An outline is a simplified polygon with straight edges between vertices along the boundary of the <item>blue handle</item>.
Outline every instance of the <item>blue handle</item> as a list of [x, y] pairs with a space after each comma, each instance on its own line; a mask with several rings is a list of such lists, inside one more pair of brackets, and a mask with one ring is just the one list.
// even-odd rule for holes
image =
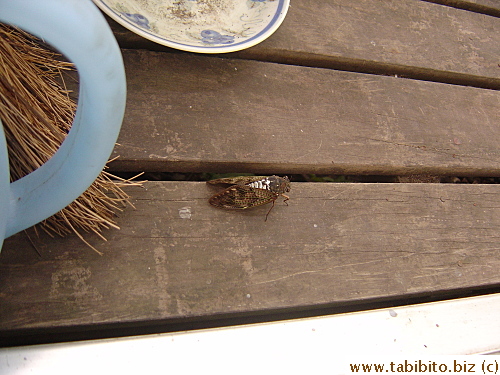
[[0, 21], [17, 26], [41, 38], [56, 48], [75, 64], [79, 74], [80, 87], [77, 111], [71, 130], [58, 151], [49, 161], [35, 171], [19, 180], [11, 183], [7, 193], [0, 184], [0, 194], [9, 194], [7, 210], [2, 204], [2, 217], [7, 212], [7, 221], [4, 235], [0, 240], [29, 227], [51, 216], [72, 202], [90, 186], [102, 170], [112, 151], [120, 130], [125, 108], [126, 90], [125, 72], [120, 50], [106, 21], [99, 11], [90, 0], [0, 0]]

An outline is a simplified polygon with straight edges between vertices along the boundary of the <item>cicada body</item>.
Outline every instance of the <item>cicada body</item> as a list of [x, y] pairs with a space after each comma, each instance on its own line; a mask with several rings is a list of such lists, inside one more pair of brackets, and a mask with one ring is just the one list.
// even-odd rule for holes
[[283, 194], [290, 191], [290, 182], [287, 177], [269, 176], [241, 176], [237, 177], [224, 178], [208, 181], [209, 184], [228, 184], [232, 186], [214, 195], [209, 199], [209, 203], [216, 207], [227, 209], [245, 209], [271, 203], [273, 204], [266, 216], [266, 220], [275, 203], [276, 199], [280, 196], [284, 196], [284, 202], [288, 201], [289, 197]]

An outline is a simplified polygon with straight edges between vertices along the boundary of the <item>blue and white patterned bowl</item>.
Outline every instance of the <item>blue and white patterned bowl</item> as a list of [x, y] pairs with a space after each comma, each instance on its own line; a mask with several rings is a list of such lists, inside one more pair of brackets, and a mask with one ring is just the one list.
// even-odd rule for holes
[[203, 53], [221, 53], [237, 51], [256, 45], [273, 34], [283, 21], [289, 6], [289, 0], [93, 0], [96, 5], [105, 13], [119, 23], [133, 32], [157, 43], [181, 50]]

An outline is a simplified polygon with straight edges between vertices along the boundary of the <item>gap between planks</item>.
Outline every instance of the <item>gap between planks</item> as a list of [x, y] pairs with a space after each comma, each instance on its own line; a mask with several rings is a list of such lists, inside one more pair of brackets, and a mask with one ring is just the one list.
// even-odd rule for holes
[[[484, 354], [497, 354], [500, 347], [500, 327], [496, 315], [500, 307], [500, 294], [448, 301], [328, 316], [249, 325], [144, 336], [40, 346], [0, 349], [0, 370], [24, 372], [35, 369], [37, 374], [67, 374], [68, 362], [74, 363], [81, 362], [82, 356], [93, 359], [80, 366], [81, 373], [98, 373], [104, 368], [112, 367], [121, 374], [154, 373], [168, 362], [169, 369], [173, 372], [203, 373], [212, 369], [224, 374], [234, 373], [234, 368], [241, 368], [238, 373], [251, 374], [260, 373], [264, 367], [267, 373], [322, 373], [327, 368], [332, 373], [345, 373], [351, 368], [348, 363], [357, 363], [376, 358], [376, 363], [386, 365], [403, 356], [423, 358], [422, 363], [427, 364], [433, 356], [446, 354], [454, 357], [436, 357], [440, 371], [444, 372], [443, 363], [461, 372], [467, 362], [466, 370], [471, 371], [474, 366], [486, 368], [485, 363], [494, 365], [498, 362], [493, 358], [470, 357], [462, 358], [457, 355]], [[218, 360], [222, 352], [226, 356], [224, 361]], [[413, 364], [412, 359], [403, 362]]]
[[496, 0], [478, 0], [474, 1], [460, 0], [422, 0], [429, 2], [448, 6], [456, 8], [479, 13], [495, 17], [500, 17], [500, 3]]

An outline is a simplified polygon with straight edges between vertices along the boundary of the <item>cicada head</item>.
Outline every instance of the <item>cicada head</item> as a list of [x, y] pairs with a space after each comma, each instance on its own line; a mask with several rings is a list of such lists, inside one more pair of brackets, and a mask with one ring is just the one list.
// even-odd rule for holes
[[267, 178], [269, 181], [269, 190], [277, 194], [283, 194], [290, 191], [291, 188], [290, 181], [287, 176], [283, 177], [275, 176], [274, 175]]

